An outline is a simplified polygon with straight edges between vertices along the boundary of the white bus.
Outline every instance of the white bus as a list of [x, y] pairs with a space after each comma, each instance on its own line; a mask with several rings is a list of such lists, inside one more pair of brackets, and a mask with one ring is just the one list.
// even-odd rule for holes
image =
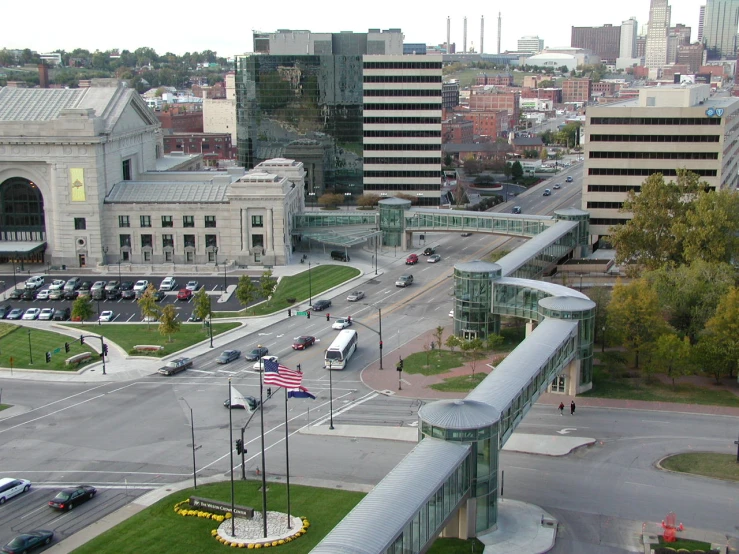
[[325, 352], [325, 362], [324, 367], [331, 369], [344, 369], [348, 360], [349, 360], [355, 351], [358, 345], [358, 333], [353, 330], [345, 329], [340, 332], [336, 338]]

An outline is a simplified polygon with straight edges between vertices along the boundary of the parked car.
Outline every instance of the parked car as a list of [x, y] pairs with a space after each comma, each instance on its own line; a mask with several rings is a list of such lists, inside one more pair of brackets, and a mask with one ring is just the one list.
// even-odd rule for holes
[[6, 319], [11, 320], [20, 320], [22, 317], [24, 313], [22, 309], [15, 308], [17, 309], [13, 309], [7, 314]]
[[16, 300], [20, 299], [23, 293], [24, 293], [24, 289], [16, 288], [14, 288], [8, 295], [8, 299], [16, 299]]
[[41, 288], [44, 284], [45, 280], [43, 276], [31, 276], [25, 283], [25, 289], [31, 289], [35, 290]]
[[0, 478], [0, 505], [5, 503], [9, 499], [28, 491], [31, 487], [31, 482], [24, 479], [6, 478]]
[[190, 316], [187, 320], [189, 322], [202, 322], [203, 320], [194, 313], [196, 312], [192, 312]]
[[188, 281], [185, 287], [188, 291], [195, 292], [197, 292], [199, 288], [199, 284], [198, 281], [193, 280], [189, 281]]
[[433, 247], [428, 247], [424, 249], [423, 254], [425, 256], [429, 256], [435, 254], [435, 248]]
[[70, 319], [71, 315], [71, 311], [69, 307], [62, 308], [56, 309], [52, 318], [55, 321], [66, 321]]
[[77, 297], [92, 297], [92, 293], [90, 289], [85, 289], [81, 288], [77, 291]]
[[97, 319], [101, 322], [110, 322], [114, 320], [115, 318], [115, 313], [110, 310], [106, 310], [101, 312], [99, 318]]
[[237, 359], [241, 356], [241, 351], [233, 349], [231, 350], [227, 350], [223, 352], [216, 360], [216, 364], [227, 364]]
[[64, 293], [63, 298], [66, 300], [75, 300], [79, 295], [79, 290], [74, 289], [76, 290], [65, 290]]
[[323, 299], [325, 300], [319, 300], [315, 302], [314, 303], [312, 307], [313, 311], [321, 311], [330, 307], [331, 305], [331, 300], [327, 300]]
[[460, 235], [463, 237], [468, 237], [472, 235], [472, 233], [470, 232], [465, 232]]
[[435, 263], [441, 260], [441, 256], [437, 254], [436, 254], [429, 256], [427, 260], [428, 263]]
[[129, 290], [133, 290], [134, 284], [132, 281], [122, 281], [119, 288], [122, 291]]
[[92, 286], [94, 282], [87, 280], [89, 281], [83, 281], [80, 286], [79, 290], [82, 291], [91, 291]]
[[366, 294], [362, 291], [354, 291], [347, 296], [347, 301], [352, 302], [358, 301], [364, 298]]
[[276, 356], [271, 355], [267, 356], [263, 356], [253, 365], [253, 369], [259, 371], [263, 371], [264, 369], [264, 362], [267, 360], [276, 362], [280, 359]]
[[332, 325], [332, 329], [340, 330], [348, 327], [352, 325], [351, 319], [347, 318], [338, 318]]
[[50, 530], [39, 529], [30, 531], [17, 536], [12, 539], [2, 548], [2, 552], [8, 554], [25, 554], [39, 547], [50, 544], [54, 536], [54, 532]]
[[246, 405], [239, 403], [235, 401], [231, 403], [231, 400], [227, 399], [223, 402], [224, 407], [234, 409], [248, 409], [249, 411], [253, 411], [257, 409], [260, 405], [260, 401], [252, 396], [243, 396]]
[[99, 289], [92, 291], [91, 292], [91, 296], [93, 300], [103, 300], [106, 298], [106, 294], [107, 294], [104, 288], [99, 288]]
[[189, 358], [184, 357], [170, 361], [166, 365], [162, 367], [157, 370], [159, 374], [170, 376], [183, 371], [193, 366], [193, 361]]
[[30, 301], [35, 299], [37, 295], [37, 293], [35, 289], [31, 288], [26, 288], [23, 292], [21, 296], [21, 299], [26, 301]]
[[557, 190], [561, 189], [561, 183], [557, 183], [553, 185], [553, 189]]
[[80, 287], [82, 282], [80, 278], [76, 277], [73, 277], [66, 281], [64, 288], [65, 291], [78, 290]]
[[43, 308], [39, 314], [38, 320], [52, 320], [55, 310], [54, 308]]
[[105, 298], [108, 300], [117, 300], [121, 297], [122, 293], [121, 293], [120, 289], [117, 288], [112, 290], [105, 292]]
[[573, 182], [573, 178], [570, 176], [569, 176], [564, 180], [568, 183], [569, 183]]
[[44, 289], [37, 292], [36, 299], [41, 300], [48, 300], [51, 291], [48, 289]]
[[255, 348], [245, 355], [245, 359], [248, 361], [254, 361], [259, 359], [263, 356], [268, 354], [269, 349], [260, 345]]
[[410, 286], [413, 282], [413, 275], [401, 275], [396, 281], [395, 285], [397, 286], [395, 287], [405, 287]]
[[155, 302], [159, 302], [163, 300], [166, 296], [163, 290], [156, 290], [152, 295], [153, 299], [154, 297]]
[[512, 213], [515, 214], [521, 214], [522, 212], [522, 208], [519, 206], [514, 206], [512, 210]]
[[98, 290], [104, 290], [106, 285], [105, 281], [95, 281], [90, 289], [93, 293], [94, 292]]
[[59, 300], [63, 298], [65, 293], [63, 289], [54, 289], [56, 290], [51, 290], [49, 293], [48, 299], [51, 300]]
[[53, 281], [49, 287], [49, 290], [59, 290], [63, 289], [66, 282], [65, 281], [60, 279], [57, 279]]
[[59, 492], [49, 503], [50, 507], [61, 510], [70, 510], [82, 503], [93, 498], [97, 491], [95, 487], [87, 485], [81, 485], [74, 487], [66, 488]]
[[550, 196], [552, 193], [551, 189], [547, 188], [546, 188], [543, 193], [543, 196]]
[[137, 292], [141, 291], [141, 292], [145, 291], [148, 287], [149, 283], [147, 280], [137, 280], [133, 288], [133, 290]]
[[134, 288], [129, 288], [131, 289], [126, 289], [121, 291], [120, 294], [122, 299], [128, 300], [135, 299], [136, 297], [137, 292], [132, 289]]
[[175, 289], [177, 284], [174, 277], [167, 277], [163, 279], [160, 285], [159, 290], [166, 291], [171, 291]]
[[119, 289], [120, 285], [118, 281], [116, 280], [112, 280], [108, 281], [104, 288], [106, 292]]
[[188, 301], [192, 298], [193, 294], [193, 292], [192, 291], [185, 288], [182, 288], [177, 294], [177, 300], [184, 301]]
[[5, 319], [7, 316], [12, 310], [12, 309], [11, 305], [3, 305], [5, 306], [0, 306], [0, 319]]
[[36, 320], [38, 317], [40, 313], [40, 309], [38, 308], [30, 308], [25, 311], [25, 312], [22, 317], [22, 320]]
[[315, 344], [315, 340], [316, 340], [314, 336], [298, 336], [295, 340], [292, 346], [293, 350], [303, 350]]
[[414, 254], [410, 254], [407, 258], [405, 264], [408, 265], [413, 265], [417, 263], [418, 261], [418, 255]]

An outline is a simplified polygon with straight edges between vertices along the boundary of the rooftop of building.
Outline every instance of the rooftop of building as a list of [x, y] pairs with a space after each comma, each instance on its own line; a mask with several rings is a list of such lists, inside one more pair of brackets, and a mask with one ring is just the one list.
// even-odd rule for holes
[[[692, 107], [705, 109], [714, 108], [726, 108], [739, 102], [739, 98], [730, 96], [710, 96], [710, 85], [700, 84], [670, 84], [657, 86], [648, 86], [637, 88], [640, 94], [623, 100], [600, 105], [589, 108], [634, 108], [638, 107], [649, 108], [681, 107], [686, 108]], [[654, 97], [659, 100], [659, 104], [655, 106], [647, 106], [646, 97]], [[693, 94], [688, 94], [691, 90]]]
[[145, 204], [150, 203], [224, 203], [228, 202], [226, 195], [231, 184], [220, 182], [216, 183], [204, 180], [199, 182], [163, 182], [141, 181], [125, 181], [115, 184], [106, 198], [105, 203]]

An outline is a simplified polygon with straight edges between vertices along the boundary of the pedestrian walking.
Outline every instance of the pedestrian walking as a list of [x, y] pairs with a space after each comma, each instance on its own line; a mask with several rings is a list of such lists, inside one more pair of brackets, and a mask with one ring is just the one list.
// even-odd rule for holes
[[574, 401], [572, 401], [571, 404], [570, 408], [571, 412], [571, 415], [574, 415], [576, 407]]
[[561, 417], [562, 415], [563, 417], [563, 413], [564, 407], [565, 407], [563, 402], [560, 402], [559, 409]]

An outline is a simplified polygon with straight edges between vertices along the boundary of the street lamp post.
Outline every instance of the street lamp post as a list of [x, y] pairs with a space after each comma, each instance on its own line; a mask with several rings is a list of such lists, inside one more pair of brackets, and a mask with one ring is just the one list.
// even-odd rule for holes
[[218, 265], [218, 261], [217, 257], [218, 253], [218, 247], [214, 245], [213, 250], [215, 258], [215, 267], [219, 266]]
[[309, 286], [309, 305], [312, 306], [312, 292], [311, 271], [311, 263], [309, 260], [308, 264], [308, 268]]
[[109, 247], [105, 246], [102, 248], [103, 254], [103, 264], [104, 266], [107, 265], [107, 258], [108, 248]]
[[30, 363], [32, 366], [33, 362], [32, 352], [31, 337], [31, 330], [29, 327], [27, 330], [28, 337], [29, 353]]
[[210, 341], [210, 348], [213, 348], [213, 342], [212, 321], [212, 299], [209, 295], [208, 297], [209, 303], [209, 315], [208, 313], [209, 318], [208, 325], [209, 329]]
[[606, 352], [605, 351], [605, 337], [606, 327], [604, 324], [602, 327], [601, 345], [602, 347], [602, 353]]
[[14, 289], [18, 288], [17, 287], [16, 270], [16, 261], [15, 256], [14, 259], [12, 261], [13, 269]]
[[225, 296], [227, 289], [227, 275], [226, 270], [227, 272], [227, 267], [225, 261], [224, 262], [223, 266], [224, 270], [224, 288], [223, 290]]
[[192, 448], [193, 474], [193, 478], [194, 488], [197, 489], [196, 470], [196, 451], [194, 430], [194, 426], [193, 409], [185, 399], [181, 398], [190, 410], [190, 416]]
[[347, 203], [346, 202], [351, 200], [352, 193], [350, 192], [346, 192], [344, 193], [345, 199], [345, 201], [347, 208], [347, 211], [349, 211], [349, 204]]
[[308, 194], [312, 209], [314, 209], [315, 208], [316, 194], [315, 192], [309, 192]]
[[328, 360], [329, 364], [330, 390], [330, 424], [329, 429], [334, 431], [333, 418], [333, 407], [332, 403], [333, 399], [332, 388], [332, 360], [330, 359]]
[[376, 235], [375, 236], [375, 255], [374, 259], [375, 263], [375, 274], [377, 277], [378, 271], [377, 267], [378, 261], [378, 243], [380, 236]]

